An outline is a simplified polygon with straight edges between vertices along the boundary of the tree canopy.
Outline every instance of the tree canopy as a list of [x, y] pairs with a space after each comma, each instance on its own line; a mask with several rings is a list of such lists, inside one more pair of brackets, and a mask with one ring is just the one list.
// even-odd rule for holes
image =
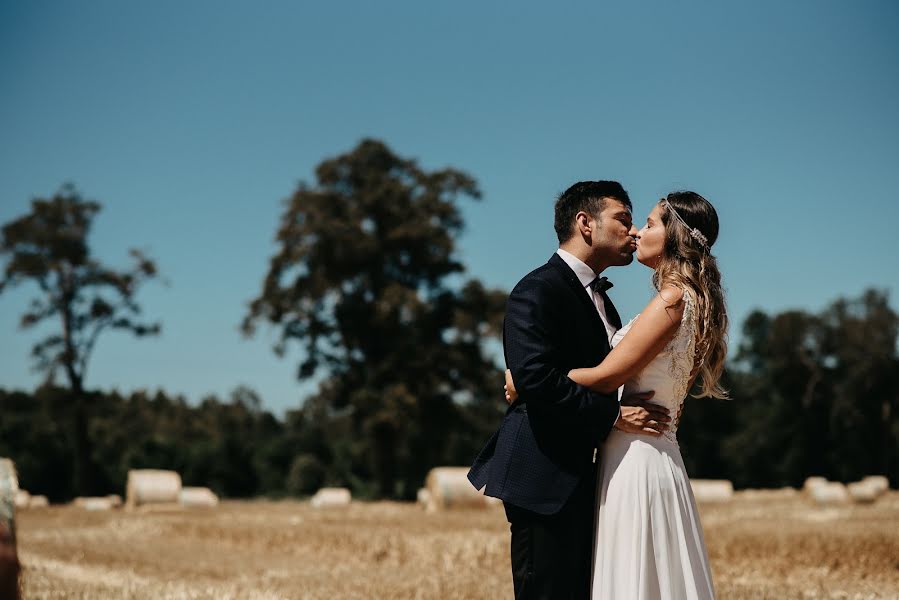
[[135, 265], [128, 271], [117, 271], [105, 266], [91, 256], [88, 238], [92, 221], [101, 208], [99, 204], [82, 198], [72, 185], [66, 185], [50, 199], [34, 199], [30, 213], [6, 223], [2, 228], [0, 254], [7, 258], [0, 284], [0, 293], [27, 281], [35, 283], [39, 290], [19, 322], [23, 328], [32, 327], [48, 319], [58, 319], [59, 330], [36, 343], [32, 351], [36, 368], [52, 378], [58, 368], [65, 371], [72, 389], [81, 391], [90, 357], [99, 336], [106, 329], [126, 330], [138, 336], [157, 334], [160, 324], [139, 322], [140, 308], [134, 298], [141, 284], [157, 275], [156, 265], [138, 249], [129, 250]]
[[156, 264], [136, 248], [130, 251], [134, 264], [130, 270], [118, 271], [105, 266], [91, 255], [88, 239], [92, 222], [101, 207], [97, 202], [84, 200], [73, 186], [67, 185], [50, 198], [32, 200], [31, 212], [3, 225], [0, 252], [5, 261], [0, 283], [0, 294], [28, 281], [36, 284], [37, 291], [20, 320], [21, 327], [30, 328], [50, 319], [56, 322], [53, 332], [37, 342], [32, 349], [35, 367], [51, 381], [58, 370], [64, 370], [75, 405], [73, 432], [76, 440], [75, 467], [77, 486], [83, 493], [89, 493], [92, 481], [84, 401], [84, 383], [89, 360], [101, 333], [106, 330], [124, 330], [139, 337], [159, 333], [160, 324], [140, 321], [141, 310], [135, 299], [137, 291], [144, 282], [157, 276]]
[[321, 414], [345, 418], [349, 444], [334, 461], [343, 461], [348, 474], [365, 480], [373, 473], [381, 496], [411, 496], [429, 465], [455, 458], [449, 438], [455, 424], [477, 405], [495, 414], [501, 409], [496, 384], [499, 366], [486, 354], [483, 341], [499, 336], [506, 293], [488, 289], [476, 279], [462, 280], [464, 268], [456, 256], [456, 241], [464, 226], [458, 205], [459, 198], [479, 199], [480, 193], [472, 177], [454, 169], [425, 171], [413, 160], [400, 158], [379, 140], [363, 140], [354, 150], [319, 164], [314, 186], [302, 182], [287, 203], [277, 232], [278, 251], [271, 261], [260, 295], [251, 303], [243, 328], [250, 335], [261, 320], [280, 330], [279, 353], [295, 340], [305, 352], [297, 374], [302, 380], [323, 371], [324, 377], [317, 394], [306, 402], [320, 408]]

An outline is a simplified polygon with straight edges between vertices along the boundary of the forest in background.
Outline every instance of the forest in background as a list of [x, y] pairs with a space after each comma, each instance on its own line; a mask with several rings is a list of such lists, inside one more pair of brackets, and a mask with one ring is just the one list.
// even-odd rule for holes
[[[691, 477], [730, 479], [738, 487], [800, 486], [807, 476], [816, 475], [849, 482], [870, 474], [887, 474], [894, 488], [899, 482], [899, 420], [896, 409], [899, 392], [899, 363], [895, 350], [897, 315], [889, 307], [884, 293], [870, 291], [861, 298], [836, 301], [820, 315], [794, 311], [770, 315], [756, 311], [743, 324], [743, 341], [726, 374], [732, 400], [688, 398], [677, 436]], [[356, 414], [332, 409], [318, 397], [280, 418], [262, 408], [263, 402], [251, 389], [237, 388], [229, 398], [208, 397], [197, 405], [165, 392], [89, 393], [88, 420], [96, 477], [92, 493], [122, 493], [128, 468], [166, 468], [181, 472], [185, 485], [206, 485], [225, 497], [305, 496], [324, 485], [349, 486], [358, 497], [380, 497], [373, 439], [361, 433]], [[69, 429], [73, 405], [68, 388], [45, 386], [31, 393], [0, 390], [0, 455], [16, 459], [23, 488], [61, 502], [75, 495], [72, 477], [73, 443]], [[478, 399], [441, 405], [439, 417], [404, 424], [408, 438], [433, 441], [415, 453], [410, 446], [397, 449], [399, 467], [393, 498], [412, 499], [431, 466], [469, 464], [504, 413], [501, 371], [493, 370], [493, 391]]]

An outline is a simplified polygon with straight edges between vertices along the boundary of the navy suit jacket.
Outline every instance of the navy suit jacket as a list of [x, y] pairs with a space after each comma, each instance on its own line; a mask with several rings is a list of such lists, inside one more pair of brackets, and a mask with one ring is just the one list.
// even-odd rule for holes
[[583, 476], [591, 476], [596, 468], [594, 460], [599, 444], [607, 437], [619, 414], [618, 394], [599, 394], [576, 384], [566, 376], [572, 368], [597, 366], [610, 351], [605, 327], [594, 305], [574, 272], [556, 253], [549, 261], [523, 278], [510, 293], [504, 325], [504, 348], [507, 367], [511, 370], [519, 398], [508, 410], [500, 427], [476, 458], [467, 477], [478, 490], [486, 485], [485, 494], [502, 499], [507, 503], [541, 514], [554, 514], [562, 508]]

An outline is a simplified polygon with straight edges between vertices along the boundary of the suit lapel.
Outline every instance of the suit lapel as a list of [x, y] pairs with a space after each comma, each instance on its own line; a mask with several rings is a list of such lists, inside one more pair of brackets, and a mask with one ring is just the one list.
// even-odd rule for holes
[[591, 321], [603, 334], [600, 338], [605, 341], [605, 344], [608, 348], [608, 341], [605, 334], [606, 330], [601, 318], [596, 307], [591, 300], [577, 276], [574, 272], [561, 257], [554, 253], [548, 262], [551, 265], [558, 271], [561, 277], [572, 290], [585, 310], [586, 315]]

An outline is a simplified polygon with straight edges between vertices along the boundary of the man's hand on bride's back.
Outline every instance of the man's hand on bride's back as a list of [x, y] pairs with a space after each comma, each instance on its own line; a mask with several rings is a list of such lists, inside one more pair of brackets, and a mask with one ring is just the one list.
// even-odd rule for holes
[[655, 394], [652, 391], [628, 395], [622, 398], [619, 418], [614, 427], [625, 432], [643, 434], [657, 437], [662, 435], [670, 426], [671, 418], [668, 410], [660, 405], [648, 401]]
[[505, 398], [507, 402], [510, 405], [516, 401], [518, 397], [518, 395], [514, 385], [511, 372], [508, 368], [505, 371], [505, 386], [504, 384]]

